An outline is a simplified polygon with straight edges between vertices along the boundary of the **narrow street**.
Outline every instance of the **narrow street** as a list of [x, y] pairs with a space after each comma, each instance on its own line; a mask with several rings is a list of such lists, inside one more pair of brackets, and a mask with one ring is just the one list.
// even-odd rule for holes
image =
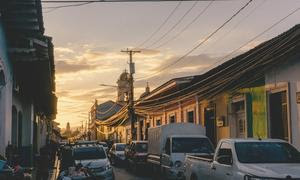
[[0, 180], [163, 180], [167, 179], [188, 180], [223, 180], [300, 179], [300, 0], [94, 0], [0, 0]]
[[151, 180], [151, 178], [149, 176], [146, 171], [145, 171], [141, 173], [139, 173], [139, 175], [134, 174], [131, 172], [130, 172], [124, 168], [122, 167], [114, 167], [115, 179], [118, 180], [126, 180], [124, 179], [129, 180]]

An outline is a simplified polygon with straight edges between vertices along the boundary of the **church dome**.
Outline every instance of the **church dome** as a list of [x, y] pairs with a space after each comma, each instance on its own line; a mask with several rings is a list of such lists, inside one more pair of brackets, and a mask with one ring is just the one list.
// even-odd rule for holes
[[129, 78], [129, 73], [126, 71], [124, 71], [120, 76], [119, 80], [123, 81], [124, 80], [128, 80]]

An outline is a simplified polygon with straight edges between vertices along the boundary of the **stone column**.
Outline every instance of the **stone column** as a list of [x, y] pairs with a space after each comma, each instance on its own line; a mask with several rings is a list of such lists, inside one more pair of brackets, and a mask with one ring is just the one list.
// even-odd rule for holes
[[164, 124], [168, 124], [168, 119], [167, 114], [165, 108], [164, 111], [164, 115], [163, 113], [164, 119]]
[[195, 116], [196, 114], [195, 122], [196, 120], [195, 124], [201, 124], [200, 119], [200, 104], [198, 96], [195, 97], [196, 105]]
[[176, 122], [184, 122], [182, 109], [182, 105], [180, 101], [178, 104], [179, 108], [179, 110], [178, 121]]
[[141, 128], [140, 130], [141, 123], [139, 118], [138, 120], [136, 129], [137, 131], [137, 140], [140, 141], [141, 139]]

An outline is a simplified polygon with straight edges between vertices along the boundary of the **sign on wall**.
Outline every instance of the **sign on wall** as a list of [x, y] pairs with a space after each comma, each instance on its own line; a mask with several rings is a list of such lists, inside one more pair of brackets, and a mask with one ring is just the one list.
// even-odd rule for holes
[[296, 98], [297, 104], [300, 104], [300, 92], [297, 92], [296, 94]]

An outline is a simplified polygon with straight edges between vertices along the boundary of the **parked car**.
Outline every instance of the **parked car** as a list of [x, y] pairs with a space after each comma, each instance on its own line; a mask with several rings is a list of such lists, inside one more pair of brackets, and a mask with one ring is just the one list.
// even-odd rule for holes
[[146, 141], [134, 141], [130, 144], [129, 148], [126, 153], [126, 158], [130, 166], [131, 167], [135, 170], [138, 168], [146, 165], [147, 154], [148, 146], [148, 142]]
[[158, 127], [150, 128], [148, 131], [148, 144], [149, 142], [147, 163], [152, 170], [154, 175], [160, 173], [166, 179], [184, 179], [184, 168], [183, 164], [185, 159], [185, 156], [189, 154], [197, 155], [201, 155], [207, 153], [213, 153], [213, 147], [209, 139], [205, 135], [205, 127], [191, 123], [173, 123], [171, 124], [163, 125]]
[[126, 144], [124, 143], [114, 143], [112, 147], [109, 152], [109, 157], [112, 164], [116, 164], [121, 163], [125, 161], [125, 150]]
[[272, 139], [259, 140], [255, 139], [224, 139], [219, 142], [215, 153], [213, 157], [208, 156], [204, 157], [199, 157], [190, 155], [186, 157], [185, 166], [185, 175], [187, 180], [246, 180], [295, 179], [300, 179], [300, 152], [290, 144], [282, 140]]
[[65, 145], [61, 147], [59, 152], [60, 164], [60, 171], [62, 171], [66, 170], [70, 167], [74, 165], [74, 160], [72, 154], [73, 148], [74, 147], [68, 144], [66, 145]]
[[114, 178], [114, 173], [109, 161], [106, 153], [103, 147], [95, 145], [93, 146], [82, 146], [74, 147], [73, 150], [73, 157], [75, 162], [75, 166], [77, 166], [80, 164], [84, 167], [90, 170], [94, 177], [95, 176], [101, 179], [108, 180], [113, 180]]
[[105, 142], [98, 142], [99, 145], [103, 146], [104, 149], [107, 154], [109, 150], [107, 143]]
[[128, 156], [129, 151], [130, 149], [130, 145], [132, 144], [126, 144], [125, 147], [124, 152], [125, 156], [125, 160]]
[[94, 145], [98, 143], [97, 141], [92, 141], [82, 140], [78, 140], [80, 141], [76, 141], [74, 145]]

